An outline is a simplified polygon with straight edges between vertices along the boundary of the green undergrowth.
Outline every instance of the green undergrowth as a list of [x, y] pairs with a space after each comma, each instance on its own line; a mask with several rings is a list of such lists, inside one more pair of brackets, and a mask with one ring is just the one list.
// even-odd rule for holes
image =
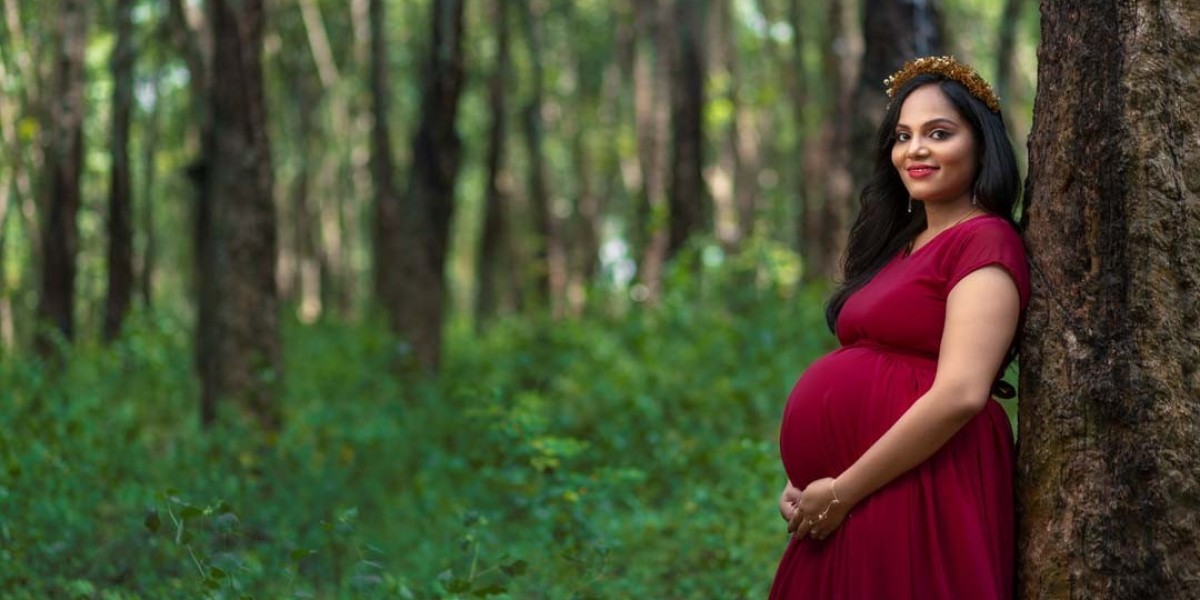
[[264, 436], [232, 421], [206, 432], [198, 424], [198, 393], [187, 324], [158, 315], [136, 315], [123, 338], [109, 348], [84, 345], [72, 351], [66, 371], [56, 375], [29, 358], [0, 364], [0, 598], [764, 598], [786, 538], [774, 503], [783, 480], [776, 445], [778, 418], [794, 377], [833, 343], [822, 321], [822, 291], [794, 287], [795, 264], [788, 254], [765, 246], [730, 261], [707, 260], [700, 276], [677, 268], [658, 307], [612, 304], [579, 318], [525, 317], [500, 320], [478, 336], [459, 326], [449, 327], [445, 365], [437, 380], [395, 377], [389, 370], [409, 349], [373, 323], [288, 324], [282, 398], [285, 426], [277, 436]]

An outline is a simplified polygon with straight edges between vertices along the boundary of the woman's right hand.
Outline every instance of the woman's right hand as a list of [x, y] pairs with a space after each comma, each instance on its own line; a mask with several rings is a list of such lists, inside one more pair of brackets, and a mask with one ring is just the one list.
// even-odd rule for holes
[[780, 497], [779, 504], [780, 514], [785, 521], [791, 523], [795, 515], [799, 505], [801, 491], [792, 484], [789, 479]]

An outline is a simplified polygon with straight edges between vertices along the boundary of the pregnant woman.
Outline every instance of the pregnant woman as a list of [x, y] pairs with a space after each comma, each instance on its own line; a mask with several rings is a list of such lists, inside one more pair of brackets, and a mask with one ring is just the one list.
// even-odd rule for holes
[[779, 449], [788, 480], [779, 503], [793, 536], [777, 570], [770, 597], [776, 599], [1008, 599], [1014, 594], [1013, 439], [1005, 412], [990, 394], [1014, 354], [1016, 334], [1030, 293], [1026, 254], [1012, 215], [1020, 180], [994, 92], [973, 69], [946, 56], [913, 60], [886, 81], [891, 102], [879, 131], [874, 172], [861, 197], [862, 207], [848, 239], [844, 280], [829, 302], [826, 315], [842, 346], [811, 365], [793, 387], [782, 420]]

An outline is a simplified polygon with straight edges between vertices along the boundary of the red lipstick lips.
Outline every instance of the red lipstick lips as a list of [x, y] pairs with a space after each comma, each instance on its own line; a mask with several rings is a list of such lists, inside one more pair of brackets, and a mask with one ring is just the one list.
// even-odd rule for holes
[[915, 165], [909, 167], [906, 169], [910, 177], [918, 179], [932, 175], [937, 170], [936, 167], [925, 165]]

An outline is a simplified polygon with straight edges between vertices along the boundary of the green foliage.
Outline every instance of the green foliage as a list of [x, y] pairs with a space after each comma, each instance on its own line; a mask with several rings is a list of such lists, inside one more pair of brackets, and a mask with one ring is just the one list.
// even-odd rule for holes
[[764, 595], [785, 540], [774, 500], [782, 481], [775, 441], [779, 414], [788, 388], [805, 364], [828, 347], [818, 291], [794, 288], [798, 265], [787, 253], [763, 243], [731, 258], [701, 244], [669, 273], [669, 292], [657, 309], [633, 304], [622, 314], [596, 314], [572, 320], [525, 317], [496, 323], [482, 337], [453, 333], [443, 375], [432, 382], [390, 376], [387, 367], [409, 350], [378, 326], [325, 323], [288, 327], [283, 431], [269, 440], [232, 422], [208, 432], [200, 431], [188, 331], [173, 320], [139, 314], [114, 347], [76, 347], [65, 372], [55, 374], [34, 361], [1, 364], [0, 448], [0, 594], [7, 598], [312, 598], [750, 598]]

